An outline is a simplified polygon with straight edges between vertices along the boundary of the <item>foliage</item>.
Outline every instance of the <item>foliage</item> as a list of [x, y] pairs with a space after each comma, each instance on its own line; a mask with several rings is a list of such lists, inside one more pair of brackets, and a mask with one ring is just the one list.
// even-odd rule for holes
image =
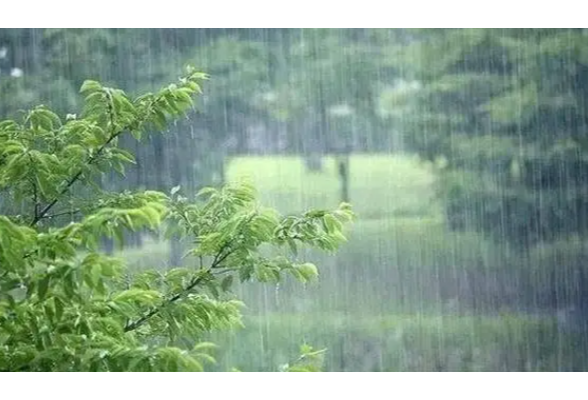
[[321, 370], [324, 359], [324, 355], [327, 349], [316, 350], [311, 346], [304, 344], [300, 348], [301, 355], [291, 365], [287, 363], [279, 367], [282, 372], [318, 372]]
[[[343, 226], [355, 216], [347, 203], [334, 210], [312, 210], [298, 216], [282, 216], [257, 204], [255, 190], [248, 183], [203, 189], [193, 201], [180, 195], [180, 187], [174, 187], [169, 194], [156, 191], [105, 193], [96, 182], [111, 169], [124, 175], [125, 166], [133, 162], [133, 155], [117, 146], [121, 138], [130, 135], [139, 141], [147, 130], [163, 130], [168, 122], [186, 114], [191, 108], [206, 75], [189, 68], [185, 76], [159, 91], [132, 98], [121, 90], [105, 87], [95, 81], [85, 81], [80, 90], [85, 97], [83, 114], [62, 118], [44, 106], [34, 108], [19, 119], [2, 121], [0, 125], [0, 189], [3, 194], [3, 213], [0, 217], [0, 371], [200, 371], [205, 362], [214, 361], [210, 353], [213, 345], [203, 340], [203, 335], [213, 330], [239, 326], [242, 303], [231, 294], [232, 280], [277, 282], [285, 272], [304, 282], [314, 280], [318, 274], [317, 267], [294, 257], [298, 247], [309, 246], [333, 252], [344, 241]], [[190, 267], [129, 274], [122, 259], [100, 254], [97, 241], [103, 236], [112, 237], [122, 244], [124, 232], [165, 227], [168, 234], [180, 234], [193, 243], [186, 257], [193, 261]], [[267, 246], [282, 249], [282, 256], [269, 258], [262, 252]]]
[[[282, 79], [273, 85], [273, 99], [266, 104], [271, 113], [280, 121], [284, 121], [288, 125], [287, 150], [302, 154], [315, 153], [319, 154], [350, 151], [379, 151], [392, 148], [390, 135], [381, 126], [376, 103], [383, 83], [391, 79], [397, 72], [396, 65], [388, 60], [388, 53], [400, 35], [399, 30], [341, 29], [305, 29], [299, 32], [292, 33], [287, 43], [287, 53], [283, 56], [280, 66]], [[371, 147], [377, 142], [377, 147]]]
[[407, 143], [430, 161], [443, 161], [442, 195], [446, 201], [447, 218], [454, 229], [475, 229], [520, 249], [527, 249], [539, 243], [557, 240], [569, 235], [584, 234], [588, 231], [588, 207], [585, 200], [586, 184], [584, 173], [586, 166], [586, 113], [588, 70], [586, 66], [585, 29], [444, 29], [440, 30], [416, 30], [416, 41], [405, 49], [404, 59], [414, 72], [412, 78], [421, 82], [421, 89], [407, 94], [403, 103], [412, 105], [403, 116]]
[[[193, 195], [203, 186], [222, 183], [222, 171], [219, 160], [224, 154], [222, 143], [230, 136], [235, 134], [235, 129], [244, 125], [242, 114], [251, 115], [259, 110], [244, 110], [235, 106], [237, 99], [239, 105], [251, 103], [250, 98], [260, 77], [259, 72], [252, 76], [239, 73], [249, 64], [258, 70], [260, 63], [253, 64], [257, 56], [235, 60], [235, 65], [229, 72], [224, 68], [230, 56], [223, 47], [216, 51], [216, 46], [224, 37], [235, 48], [243, 47], [240, 36], [230, 29], [209, 30], [205, 29], [13, 29], [0, 32], [0, 88], [6, 99], [0, 106], [1, 117], [12, 116], [18, 110], [32, 107], [40, 101], [60, 114], [72, 113], [80, 104], [76, 91], [86, 77], [110, 84], [123, 81], [129, 93], [135, 94], [150, 91], [174, 78], [174, 72], [187, 62], [193, 60], [201, 68], [214, 74], [215, 79], [208, 83], [214, 90], [205, 96], [199, 107], [203, 114], [189, 120], [176, 120], [173, 125], [166, 126], [170, 131], [166, 136], [154, 136], [151, 141], [140, 146], [129, 137], [121, 136], [119, 146], [135, 155], [137, 164], [128, 166], [125, 182], [113, 174], [103, 176], [102, 186], [109, 190], [140, 190], [147, 187], [158, 190], [181, 184], [187, 194]], [[10, 76], [12, 67], [22, 71], [22, 76]], [[252, 81], [251, 87], [240, 89], [242, 83]], [[195, 162], [174, 163], [176, 159], [191, 160]], [[193, 110], [187, 117], [195, 117]], [[189, 129], [190, 135], [183, 134]]]

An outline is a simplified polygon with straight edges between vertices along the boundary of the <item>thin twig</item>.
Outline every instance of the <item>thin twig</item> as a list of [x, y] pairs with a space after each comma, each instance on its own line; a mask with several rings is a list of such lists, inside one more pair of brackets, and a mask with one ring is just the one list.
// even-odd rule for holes
[[[98, 160], [103, 151], [107, 148], [110, 143], [124, 132], [129, 129], [129, 126], [123, 126], [120, 130], [114, 131], [116, 125], [114, 123], [114, 110], [112, 104], [112, 99], [110, 93], [106, 92], [109, 100], [107, 106], [109, 116], [110, 126], [112, 130], [111, 134], [107, 141], [98, 149], [96, 153], [89, 158], [86, 163], [86, 166], [89, 166]], [[46, 206], [35, 217], [29, 226], [34, 226], [50, 211], [64, 194], [68, 192], [72, 185], [77, 182], [83, 173], [83, 169], [80, 169], [73, 177], [66, 181], [65, 186], [53, 200]]]
[[[46, 217], [46, 215], [57, 203], [62, 195], [66, 193], [73, 184], [81, 177], [83, 170], [81, 170], [67, 181], [65, 186], [52, 202], [47, 205], [43, 210], [34, 217], [30, 224], [31, 227], [37, 224], [41, 219]], [[112, 134], [110, 137], [87, 162], [87, 165], [94, 163], [105, 149], [114, 139], [118, 137], [124, 132], [130, 128], [129, 126], [125, 126], [117, 132]], [[149, 111], [145, 114], [148, 115], [152, 109], [153, 105], [163, 97], [160, 95], [155, 98], [148, 107]], [[24, 254], [23, 258], [28, 258], [37, 252], [35, 251]], [[112, 112], [110, 116], [111, 126], [114, 127], [112, 116]], [[109, 110], [112, 111], [112, 104], [109, 104]], [[140, 126], [140, 124], [145, 121], [140, 121], [138, 125]]]
[[75, 209], [77, 210], [66, 211], [54, 214], [48, 215], [43, 216], [42, 219], [49, 219], [67, 215], [72, 215], [77, 214], [82, 212], [82, 210], [80, 209]]
[[[129, 332], [135, 330], [161, 311], [163, 309], [169, 305], [172, 304], [191, 291], [195, 287], [201, 283], [204, 279], [205, 275], [201, 275], [191, 281], [188, 286], [178, 293], [171, 297], [158, 307], [156, 307], [151, 310], [135, 321], [128, 324], [124, 327], [124, 332]], [[206, 270], [207, 273], [211, 270]]]
[[[31, 227], [37, 225], [58, 202], [61, 197], [68, 192], [71, 187], [81, 178], [84, 172], [82, 169], [66, 182], [65, 186], [53, 200], [34, 218], [30, 225]], [[125, 132], [130, 129], [130, 126], [125, 126], [117, 132], [112, 132], [109, 138], [98, 150], [93, 156], [88, 159], [85, 166], [89, 166], [95, 163], [110, 144], [117, 138]], [[109, 99], [108, 105], [108, 114], [111, 127], [114, 131], [115, 126], [114, 121], [115, 113], [112, 104], [112, 98], [110, 93], [106, 93]], [[148, 106], [146, 115], [149, 116], [153, 110], [153, 106], [163, 98], [163, 95], [158, 95]], [[139, 121], [138, 126], [140, 126], [144, 121]]]
[[[77, 182], [83, 173], [83, 169], [82, 169], [66, 182], [65, 186], [53, 200], [42, 209], [38, 215], [36, 215], [32, 222], [31, 221], [30, 226], [36, 225], [41, 219], [45, 217], [48, 212], [54, 207], [62, 196], [67, 193], [73, 184]], [[89, 158], [86, 164], [88, 166], [94, 163], [110, 143], [123, 132], [123, 129], [110, 137], [98, 150], [95, 155]]]
[[[33, 188], [33, 193], [34, 211], [34, 215], [35, 219], [37, 217], [39, 213], [39, 209], [40, 205], [38, 199], [38, 192], [37, 185], [33, 178], [31, 176], [30, 182]], [[29, 152], [28, 154], [29, 158], [34, 169], [34, 161], [31, 154]]]
[[230, 253], [231, 252], [227, 253], [227, 256], [223, 255], [221, 258], [221, 256], [223, 252], [230, 247], [232, 240], [229, 240], [222, 246], [221, 247], [215, 256], [211, 265], [211, 269], [214, 268], [220, 264]]
[[38, 215], [39, 211], [39, 206], [37, 190], [37, 185], [33, 182], [31, 180], [31, 182], [33, 186], [33, 195], [34, 209], [34, 213], [35, 219]]
[[[216, 268], [229, 256], [234, 252], [230, 250], [229, 249], [223, 256], [216, 258], [216, 256], [211, 266], [211, 269]], [[220, 255], [224, 250], [224, 247], [222, 250], [216, 255]], [[228, 244], [227, 247], [228, 249]]]
[[228, 251], [223, 255], [221, 256], [230, 245], [231, 241], [227, 241], [220, 249], [210, 267], [202, 272], [204, 273], [195, 278], [182, 290], [163, 302], [160, 306], [153, 308], [135, 321], [128, 324], [124, 327], [124, 332], [129, 332], [138, 328], [166, 307], [180, 299], [186, 295], [202, 282], [211, 273], [213, 269], [217, 268], [233, 251]]

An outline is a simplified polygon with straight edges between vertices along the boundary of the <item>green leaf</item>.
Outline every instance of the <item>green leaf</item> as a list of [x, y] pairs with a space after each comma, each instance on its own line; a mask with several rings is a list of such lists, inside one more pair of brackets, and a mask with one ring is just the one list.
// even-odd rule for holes
[[167, 119], [165, 115], [161, 110], [157, 109], [156, 108], [153, 112], [152, 120], [157, 129], [162, 130], [164, 130], [167, 124]]
[[152, 290], [130, 289], [119, 293], [113, 297], [113, 301], [117, 303], [136, 302], [147, 304], [155, 304], [159, 300], [161, 295], [159, 292]]
[[312, 352], [313, 350], [312, 346], [309, 345], [305, 343], [303, 343], [300, 348], [300, 353], [305, 356]]
[[43, 309], [44, 307], [44, 311], [47, 315], [49, 320], [52, 321], [55, 319], [55, 314], [51, 304], [49, 303], [45, 303]]
[[229, 291], [232, 285], [233, 281], [233, 276], [231, 275], [227, 275], [221, 282], [221, 289], [225, 292]]
[[64, 306], [65, 306], [61, 299], [58, 297], [53, 297], [53, 301], [55, 310], [55, 317], [57, 321], [61, 320], [62, 315], [63, 317], [64, 310]]
[[218, 347], [217, 345], [211, 342], [201, 342], [197, 344], [193, 347], [193, 351], [196, 352], [208, 351], [217, 349]]
[[244, 264], [239, 268], [238, 272], [240, 281], [243, 282], [250, 280], [252, 275], [254, 271], [254, 266], [251, 264]]
[[80, 89], [80, 93], [84, 94], [102, 90], [102, 86], [98, 82], [91, 80], [87, 80], [85, 81], [84, 81]]
[[126, 151], [119, 149], [115, 149], [114, 157], [124, 162], [135, 164], [135, 159], [133, 155]]
[[118, 276], [122, 266], [118, 260], [109, 257], [108, 261], [101, 264], [101, 275], [105, 276], [106, 277], [114, 277]]
[[201, 363], [197, 361], [194, 357], [185, 356], [180, 359], [182, 360], [181, 361], [182, 365], [186, 371], [191, 372], [199, 372], [203, 371], [203, 367]]
[[317, 277], [318, 277], [318, 270], [316, 266], [314, 264], [310, 263], [305, 263], [298, 265], [296, 268], [298, 271], [306, 281], [309, 281]]
[[205, 283], [206, 287], [210, 290], [210, 293], [215, 297], [213, 298], [218, 298], [220, 294], [218, 290], [218, 283], [216, 282], [207, 282]]
[[65, 275], [63, 279], [64, 286], [64, 291], [67, 297], [72, 298], [76, 297], [76, 289], [74, 281], [73, 275], [74, 274], [70, 273]]
[[95, 287], [98, 285], [102, 278], [102, 266], [100, 265], [92, 265], [91, 267], [90, 274], [93, 287]]
[[347, 238], [339, 231], [335, 231], [332, 235], [337, 241], [342, 242], [346, 242], [347, 240]]
[[47, 275], [41, 279], [37, 287], [37, 293], [40, 301], [43, 301], [48, 291], [49, 285], [51, 279], [51, 275]]
[[210, 187], [206, 187], [204, 188], [203, 188], [198, 192], [196, 196], [198, 197], [202, 197], [208, 195], [210, 195], [218, 193], [217, 189]]
[[327, 233], [332, 234], [330, 233], [340, 232], [342, 228], [342, 226], [341, 222], [337, 220], [334, 216], [330, 214], [326, 214], [323, 219]]

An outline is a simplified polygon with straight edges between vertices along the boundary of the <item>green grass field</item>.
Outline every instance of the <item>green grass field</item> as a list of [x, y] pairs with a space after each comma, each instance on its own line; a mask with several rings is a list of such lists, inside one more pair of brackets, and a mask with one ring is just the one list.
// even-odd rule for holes
[[325, 369], [329, 371], [535, 371], [582, 370], [585, 365], [583, 355], [587, 345], [581, 336], [560, 333], [554, 320], [542, 320], [507, 314], [496, 317], [466, 316], [436, 316], [417, 314], [370, 317], [353, 314], [328, 314], [299, 315], [269, 314], [262, 317], [246, 317], [245, 329], [226, 334], [212, 335], [212, 340], [222, 345], [217, 354], [219, 370], [235, 367], [245, 371], [275, 371], [279, 365], [292, 361], [297, 356], [297, 348], [303, 341], [319, 348], [326, 348]]
[[[414, 157], [397, 155], [393, 156], [360, 154], [350, 157], [350, 197], [356, 211], [362, 219], [368, 219], [395, 216], [421, 216], [425, 217], [438, 216], [439, 208], [434, 199], [433, 187], [434, 175]], [[308, 172], [301, 157], [265, 156], [245, 156], [231, 159], [227, 169], [227, 178], [229, 182], [245, 178], [254, 183], [259, 190], [262, 202], [285, 213], [301, 212], [309, 208], [327, 208], [336, 207], [340, 200], [340, 184], [336, 170], [335, 160], [331, 157], [325, 157], [323, 172]]]

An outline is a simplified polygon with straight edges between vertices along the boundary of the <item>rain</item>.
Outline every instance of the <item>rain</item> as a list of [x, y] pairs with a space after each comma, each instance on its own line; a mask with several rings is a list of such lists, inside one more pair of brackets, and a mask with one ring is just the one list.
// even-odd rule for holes
[[[252, 181], [263, 204], [289, 216], [313, 209], [334, 209], [342, 202], [351, 203], [358, 218], [344, 230], [348, 240], [335, 253], [301, 249], [295, 257], [315, 264], [321, 274], [317, 282], [301, 283], [287, 277], [277, 284], [249, 282], [235, 284], [234, 295], [245, 303], [242, 328], [227, 332], [212, 332], [208, 339], [218, 344], [217, 361], [209, 370], [276, 371], [296, 359], [302, 343], [324, 350], [324, 371], [583, 371], [588, 369], [588, 160], [588, 30], [582, 29], [285, 29], [0, 29], [0, 117], [1, 121], [42, 103], [66, 119], [76, 119], [81, 109], [80, 85], [88, 78], [137, 96], [175, 82], [188, 64], [209, 75], [191, 113], [166, 127], [166, 135], [151, 134], [141, 142], [122, 136], [118, 145], [136, 154], [136, 162], [124, 175], [106, 173], [97, 184], [106, 191], [155, 190], [167, 193], [178, 186], [185, 195], [243, 180]], [[142, 231], [125, 235], [123, 249], [106, 237], [100, 245], [103, 252], [124, 258], [132, 271], [190, 266], [189, 241]], [[0, 193], [0, 215], [15, 205]]]

